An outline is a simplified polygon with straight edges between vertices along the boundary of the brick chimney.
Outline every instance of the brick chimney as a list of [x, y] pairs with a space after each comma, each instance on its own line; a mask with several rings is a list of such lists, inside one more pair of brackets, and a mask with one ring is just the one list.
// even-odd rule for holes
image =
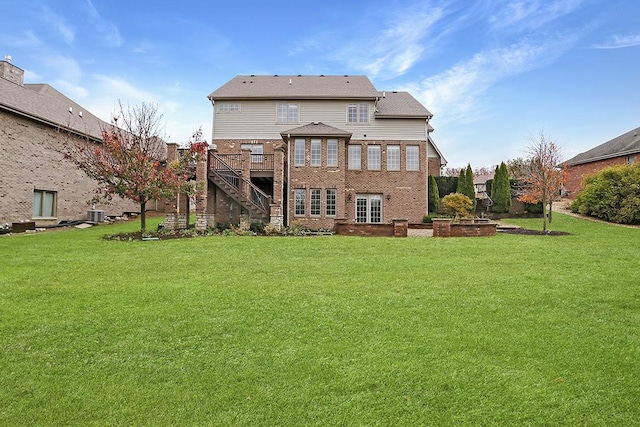
[[11, 82], [24, 87], [24, 71], [11, 63], [11, 57], [7, 55], [4, 60], [0, 61], [0, 77]]

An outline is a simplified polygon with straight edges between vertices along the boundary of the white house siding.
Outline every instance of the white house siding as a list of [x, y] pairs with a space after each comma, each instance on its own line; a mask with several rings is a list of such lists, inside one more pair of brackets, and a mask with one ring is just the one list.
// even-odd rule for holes
[[[374, 103], [369, 101], [370, 122], [366, 124], [355, 124], [347, 123], [347, 104], [357, 101], [315, 100], [306, 101], [294, 100], [283, 100], [279, 101], [267, 100], [241, 100], [236, 102], [241, 105], [241, 111], [232, 113], [220, 113], [216, 111], [214, 115], [214, 139], [279, 139], [281, 132], [313, 122], [320, 122], [352, 133], [354, 139], [363, 140], [403, 140], [422, 141], [426, 140], [424, 119], [373, 119]], [[299, 123], [280, 124], [276, 124], [276, 105], [285, 102], [299, 104]]]

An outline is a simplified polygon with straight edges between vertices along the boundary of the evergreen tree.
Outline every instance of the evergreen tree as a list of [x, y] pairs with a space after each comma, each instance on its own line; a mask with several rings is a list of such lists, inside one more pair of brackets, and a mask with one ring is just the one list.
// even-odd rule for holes
[[496, 168], [496, 172], [494, 178], [492, 186], [491, 197], [493, 202], [492, 211], [496, 213], [508, 213], [511, 205], [511, 197], [509, 175], [508, 168], [503, 161], [500, 166]]
[[436, 213], [439, 207], [439, 193], [438, 186], [436, 180], [434, 176], [430, 175], [428, 183], [428, 210], [429, 214]]
[[471, 199], [473, 212], [475, 212], [476, 208], [476, 202], [477, 204], [476, 198], [474, 180], [474, 174], [470, 164], [467, 165], [465, 176], [465, 181], [466, 179], [465, 188], [466, 192], [462, 194], [464, 194]]
[[461, 168], [459, 174], [456, 190], [456, 193], [465, 194], [466, 174], [466, 170], [465, 168]]

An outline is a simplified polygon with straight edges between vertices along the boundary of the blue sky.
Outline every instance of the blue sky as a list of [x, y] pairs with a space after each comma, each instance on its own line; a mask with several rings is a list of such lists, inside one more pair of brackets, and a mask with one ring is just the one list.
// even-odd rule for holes
[[209, 141], [211, 133], [212, 107], [206, 96], [237, 74], [366, 74], [379, 90], [408, 90], [433, 113], [434, 139], [451, 166], [490, 166], [525, 154], [529, 135], [543, 130], [561, 144], [565, 160], [640, 125], [640, 2], [629, 0], [440, 0], [305, 1], [301, 0], [222, 2], [215, 1], [30, 0], [26, 6], [14, 1], [3, 2], [0, 17], [0, 55], [12, 55], [13, 63], [24, 70], [27, 83], [48, 83], [108, 122], [119, 98], [127, 103], [154, 102], [162, 113], [169, 141], [184, 142], [201, 125]]

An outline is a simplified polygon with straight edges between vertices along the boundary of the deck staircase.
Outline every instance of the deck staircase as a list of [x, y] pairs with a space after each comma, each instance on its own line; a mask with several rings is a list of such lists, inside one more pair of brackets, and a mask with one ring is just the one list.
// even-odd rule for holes
[[242, 174], [233, 168], [220, 157], [217, 153], [210, 151], [208, 159], [208, 177], [212, 182], [246, 210], [249, 212], [251, 218], [258, 219], [266, 223], [269, 219], [271, 198], [248, 179], [242, 176]]

